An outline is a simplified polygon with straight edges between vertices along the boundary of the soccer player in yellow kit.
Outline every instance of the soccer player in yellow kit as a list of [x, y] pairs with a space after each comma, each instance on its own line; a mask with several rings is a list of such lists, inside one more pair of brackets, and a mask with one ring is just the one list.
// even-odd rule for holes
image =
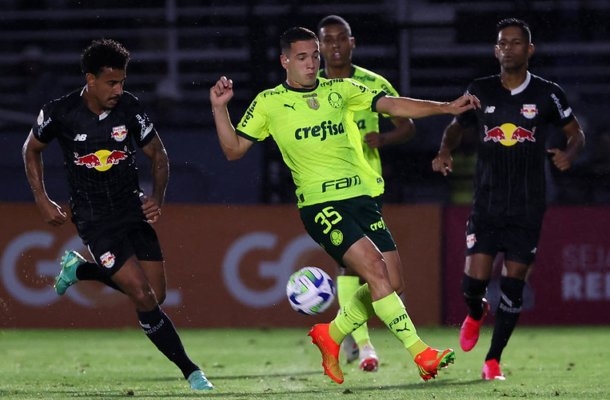
[[286, 73], [286, 81], [273, 88], [260, 92], [252, 102], [237, 125], [233, 127], [227, 105], [234, 93], [232, 81], [223, 75], [210, 90], [210, 99], [220, 146], [228, 160], [240, 159], [253, 144], [272, 136], [281, 152], [284, 161], [291, 171], [296, 188], [296, 197], [302, 222], [309, 235], [318, 243], [341, 265], [349, 266], [366, 281], [330, 323], [315, 324], [308, 334], [321, 353], [324, 372], [334, 381], [341, 384], [344, 380], [338, 357], [340, 344], [345, 337], [375, 314], [403, 344], [413, 358], [424, 381], [435, 377], [439, 369], [454, 361], [455, 354], [452, 349], [435, 350], [420, 339], [401, 299], [396, 293], [402, 268], [396, 246], [374, 199], [383, 192], [383, 179], [366, 161], [363, 155], [360, 134], [353, 120], [354, 111], [369, 109], [395, 116], [416, 118], [447, 113], [456, 115], [479, 106], [478, 98], [468, 94], [448, 103], [387, 96], [384, 92], [373, 91], [350, 79], [326, 80], [317, 76], [320, 65], [319, 41], [313, 31], [300, 27], [292, 27], [282, 34], [280, 62]]
[[[352, 63], [352, 52], [356, 45], [349, 23], [341, 17], [336, 15], [328, 15], [320, 20], [317, 27], [317, 31], [320, 41], [320, 49], [324, 64], [324, 68], [319, 70], [319, 76], [329, 79], [342, 78], [351, 78], [374, 90], [380, 90], [392, 96], [400, 95], [389, 81], [382, 76]], [[382, 165], [379, 148], [389, 145], [403, 143], [415, 135], [415, 126], [411, 118], [391, 118], [394, 128], [381, 134], [379, 125], [380, 114], [369, 109], [354, 112], [354, 119], [361, 135], [361, 142], [365, 159], [378, 174], [382, 176]], [[379, 364], [379, 358], [371, 342], [367, 324], [365, 323], [342, 341], [342, 349], [348, 363], [359, 358], [359, 366], [363, 371], [372, 372], [377, 371]], [[338, 301], [340, 306], [348, 302], [361, 285], [362, 281], [358, 275], [348, 267], [341, 267], [342, 275], [337, 277], [337, 285]], [[383, 200], [380, 195], [376, 199], [381, 210]], [[404, 284], [396, 291], [400, 295], [404, 289]]]

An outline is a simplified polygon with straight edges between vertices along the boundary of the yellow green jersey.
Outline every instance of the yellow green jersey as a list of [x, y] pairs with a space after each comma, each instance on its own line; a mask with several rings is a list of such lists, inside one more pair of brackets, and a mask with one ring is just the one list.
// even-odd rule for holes
[[351, 79], [329, 79], [319, 78], [314, 89], [294, 89], [283, 83], [273, 88], [260, 92], [252, 102], [236, 127], [237, 134], [252, 141], [261, 141], [270, 136], [275, 140], [285, 163], [290, 170], [295, 184], [298, 207], [366, 195], [376, 197], [383, 193], [383, 178], [367, 162], [363, 154], [359, 129], [354, 121], [354, 112], [374, 109], [378, 98], [385, 96], [384, 92], [372, 90]]
[[[372, 148], [364, 142], [364, 136], [371, 132], [379, 132], [379, 113], [370, 109], [368, 110], [361, 110], [354, 113], [354, 118], [362, 137], [361, 142], [365, 158], [374, 169], [381, 175], [382, 173], [382, 167], [380, 155], [377, 148]], [[356, 65], [353, 65], [351, 77], [359, 82], [373, 90], [382, 91], [391, 96], [399, 96], [399, 94], [386, 78], [376, 73]], [[325, 69], [320, 69], [319, 76], [326, 78]]]

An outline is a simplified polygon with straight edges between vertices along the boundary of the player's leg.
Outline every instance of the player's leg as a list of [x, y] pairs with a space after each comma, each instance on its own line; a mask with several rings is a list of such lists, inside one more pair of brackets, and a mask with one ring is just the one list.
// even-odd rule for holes
[[470, 351], [478, 341], [482, 324], [489, 309], [489, 305], [484, 297], [486, 293], [493, 269], [493, 261], [501, 242], [501, 230], [485, 219], [474, 213], [468, 219], [466, 230], [466, 257], [461, 285], [462, 293], [467, 309], [467, 314], [461, 326], [460, 333], [460, 345], [463, 351]]
[[505, 251], [505, 262], [500, 279], [500, 300], [496, 311], [494, 327], [490, 349], [486, 355], [481, 377], [487, 380], [498, 379], [503, 380], [504, 376], [501, 371], [500, 366], [501, 355], [509, 340], [516, 326], [523, 307], [523, 294], [526, 280], [533, 265], [537, 248], [542, 220], [542, 215], [540, 215], [540, 222], [532, 228], [525, 228], [532, 223], [533, 218], [529, 217], [527, 221], [517, 221], [513, 224], [507, 222], [507, 227], [503, 230]]
[[145, 275], [153, 290], [156, 298], [159, 305], [163, 304], [166, 298], [166, 283], [165, 262], [139, 260], [141, 266], [144, 271]]
[[[368, 325], [365, 321], [361, 326], [355, 329], [351, 334], [347, 335], [341, 345], [341, 348], [348, 364], [358, 359], [360, 369], [364, 371], [371, 372], [377, 371], [379, 364], [379, 360], [374, 347], [371, 342], [368, 327]], [[344, 268], [344, 274], [337, 277], [337, 291], [339, 306], [341, 307], [348, 303], [363, 283], [360, 277], [348, 268]]]
[[[342, 256], [358, 241], [366, 241], [368, 246], [376, 253], [375, 257], [379, 262], [383, 263], [382, 257], [380, 253], [365, 235], [361, 226], [353, 215], [355, 210], [360, 208], [361, 202], [356, 199], [350, 199], [307, 206], [300, 208], [300, 216], [305, 228], [314, 241], [320, 244], [325, 250], [339, 265], [346, 266]], [[343, 373], [339, 364], [339, 345], [347, 335], [367, 321], [370, 316], [374, 315], [368, 285], [359, 286], [352, 298], [342, 304], [337, 317], [343, 316], [346, 327], [342, 330], [335, 329], [334, 338], [330, 334], [330, 324], [317, 324], [309, 332], [313, 342], [320, 350], [322, 357], [322, 363], [325, 373], [337, 383], [343, 383]], [[391, 293], [391, 287], [387, 283], [386, 292]]]
[[[372, 372], [377, 371], [379, 364], [379, 358], [371, 341], [367, 321], [351, 333], [347, 335], [341, 345], [342, 350], [348, 363], [349, 363], [359, 358], [359, 367], [364, 371]], [[337, 289], [339, 305], [346, 304], [350, 300], [361, 285], [365, 283], [351, 268], [343, 266], [342, 270], [343, 274], [337, 277]], [[391, 282], [399, 282], [399, 287], [395, 286], [395, 291], [400, 295], [402, 292], [402, 268], [400, 265], [400, 259], [396, 251], [382, 253], [390, 271], [390, 278]], [[377, 209], [380, 213], [384, 204], [381, 196], [373, 199], [377, 205]], [[397, 265], [401, 267], [393, 267]]]
[[[55, 277], [54, 289], [58, 295], [63, 295], [70, 286], [81, 280], [98, 281], [116, 290], [120, 290], [110, 278], [107, 268], [101, 266], [94, 261], [90, 261], [74, 250], [70, 250], [65, 252], [60, 261], [61, 268], [60, 273]], [[111, 224], [97, 224], [80, 222], [76, 222], [75, 225], [79, 235], [85, 244], [96, 242], [100, 238], [109, 237], [108, 232], [113, 230]], [[90, 249], [91, 257], [95, 258]]]
[[[162, 353], [180, 369], [184, 377], [193, 385], [192, 376], [201, 378], [200, 369], [196, 364], [192, 362], [186, 353], [181, 340], [171, 320], [158, 304], [153, 287], [149, 283], [147, 277], [134, 255], [132, 256], [111, 276], [114, 281], [130, 299], [135, 306], [139, 323], [145, 334], [158, 349]], [[200, 387], [193, 387], [193, 389], [211, 389], [212, 385], [208, 383]], [[162, 267], [162, 261], [157, 261], [156, 269]], [[148, 267], [155, 262], [147, 261]]]
[[[96, 240], [90, 243], [90, 250], [97, 264], [103, 267], [107, 274], [121, 291], [127, 295], [135, 307], [140, 325], [147, 336], [164, 355], [177, 365], [187, 380], [193, 373], [196, 377], [196, 381], [201, 381], [200, 370], [186, 355], [179, 336], [172, 322], [160, 307], [155, 294], [156, 289], [149, 283], [148, 278], [136, 256], [144, 255], [146, 266], [155, 271], [161, 270], [163, 266], [163, 258], [156, 234], [152, 228], [146, 223], [142, 222], [135, 226], [127, 225], [111, 234], [99, 236]], [[212, 389], [210, 383], [199, 389]], [[194, 389], [193, 384], [189, 378], [189, 382]]]
[[[402, 296], [405, 289], [405, 282], [403, 274], [404, 270], [400, 256], [395, 243], [389, 230], [383, 223], [384, 229], [379, 229], [367, 232], [367, 234], [381, 251], [385, 262], [391, 286], [394, 292], [397, 296]], [[453, 362], [455, 355], [452, 349], [437, 350], [430, 347], [418, 338], [413, 345], [409, 345], [406, 337], [402, 337], [397, 336], [403, 343], [413, 358], [420, 371], [420, 375], [425, 381], [435, 377], [439, 368], [444, 367]], [[402, 297], [401, 302], [405, 308], [405, 316], [410, 319], [406, 311]], [[414, 326], [413, 333], [417, 336]]]
[[[420, 338], [403, 302], [394, 289], [402, 289], [402, 274], [397, 270], [402, 269], [399, 261], [400, 259], [396, 251], [385, 251], [383, 256], [376, 246], [368, 238], [364, 238], [350, 247], [344, 256], [345, 263], [353, 268], [369, 283], [358, 290], [356, 297], [362, 299], [364, 304], [369, 297], [363, 294], [370, 288], [378, 287], [370, 290], [371, 305], [375, 314], [401, 342], [411, 355], [419, 369], [422, 379], [427, 380], [435, 377], [439, 369], [453, 362], [455, 355], [452, 349], [439, 351], [430, 347]], [[333, 337], [340, 338], [340, 334], [345, 332], [349, 327], [350, 320], [349, 315], [341, 314], [330, 324], [330, 332]], [[389, 255], [390, 264], [386, 264], [385, 254]], [[352, 303], [346, 307], [349, 312]], [[386, 249], [381, 241], [379, 246]]]
[[[368, 283], [359, 288], [354, 296], [330, 324], [320, 324], [314, 327], [310, 333], [314, 342], [321, 350], [325, 372], [335, 381], [341, 383], [344, 379], [338, 363], [338, 345], [345, 337], [375, 313], [403, 344], [411, 354], [420, 369], [420, 375], [426, 380], [436, 376], [438, 368], [445, 366], [454, 359], [454, 352], [450, 349], [440, 352], [427, 346], [418, 336], [416, 330], [392, 284], [388, 268], [382, 252], [395, 251], [396, 247], [390, 233], [386, 228], [378, 208], [365, 198], [358, 198], [337, 204], [334, 210], [341, 217], [336, 219], [335, 228], [343, 233], [343, 246], [333, 251], [333, 242], [307, 224], [307, 219], [315, 220], [301, 210], [301, 215], [306, 227], [314, 239], [323, 245], [330, 254], [341, 263], [351, 268]], [[375, 239], [375, 243], [367, 236], [361, 237], [368, 234]]]
[[[360, 277], [352, 273], [345, 272], [345, 267], [340, 267], [340, 272], [336, 279], [337, 299], [339, 306], [339, 310], [349, 302], [358, 288], [362, 285]], [[359, 348], [353, 336], [351, 334], [346, 336], [344, 340], [341, 344], [341, 350], [344, 354], [346, 363], [351, 363], [359, 358]], [[359, 330], [367, 324], [365, 323], [356, 330]]]
[[482, 378], [486, 380], [504, 380], [505, 378], [500, 368], [500, 364], [502, 353], [508, 342], [517, 324], [522, 310], [523, 300], [523, 291], [529, 265], [523, 263], [506, 260], [506, 265], [505, 270], [507, 275], [500, 276], [500, 301], [495, 314], [495, 320], [491, 343], [489, 350], [486, 356], [482, 372]]
[[[151, 311], [142, 311], [136, 308], [141, 326], [149, 338], [161, 352], [177, 365], [189, 383], [192, 389], [201, 390], [208, 390], [213, 389], [213, 385], [208, 381], [205, 375], [197, 365], [191, 361], [184, 348], [181, 340], [171, 320], [160, 306], [166, 299], [166, 282], [165, 263], [156, 232], [148, 223], [141, 223], [138, 228], [132, 230], [128, 235], [146, 283], [151, 288], [156, 307]], [[163, 323], [161, 328], [152, 328]], [[145, 327], [146, 323], [150, 328]], [[138, 280], [143, 279], [138, 276]]]
[[493, 257], [487, 254], [479, 253], [467, 255], [465, 265], [464, 274], [462, 278], [461, 287], [468, 313], [461, 326], [460, 333], [460, 345], [463, 351], [469, 351], [473, 349], [478, 341], [480, 334], [480, 329], [489, 310], [489, 305], [485, 298], [486, 291], [491, 277], [493, 262]]

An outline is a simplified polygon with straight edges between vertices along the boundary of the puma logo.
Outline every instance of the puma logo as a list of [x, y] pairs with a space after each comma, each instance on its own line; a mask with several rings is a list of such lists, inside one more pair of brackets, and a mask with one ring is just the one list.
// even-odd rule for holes
[[284, 107], [290, 108], [294, 110], [295, 111], [296, 111], [295, 107], [295, 103], [291, 104], [293, 105], [285, 104], [284, 103]]
[[399, 333], [405, 331], [409, 331], [408, 326], [407, 328], [407, 323], [405, 323], [404, 328], [396, 328], [396, 332]]

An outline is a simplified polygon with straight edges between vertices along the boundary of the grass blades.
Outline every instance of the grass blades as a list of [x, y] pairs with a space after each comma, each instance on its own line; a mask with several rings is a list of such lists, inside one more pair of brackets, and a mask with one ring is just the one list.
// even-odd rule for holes
[[378, 373], [361, 373], [356, 364], [344, 365], [345, 383], [339, 386], [323, 375], [318, 350], [308, 341], [307, 328], [289, 329], [234, 329], [180, 330], [185, 347], [191, 358], [199, 364], [217, 388], [209, 393], [192, 391], [175, 366], [163, 357], [139, 330], [0, 330], [0, 399], [184, 399], [191, 398], [299, 400], [304, 399], [345, 400], [368, 399], [552, 399], [608, 399], [610, 364], [610, 327], [518, 327], [503, 355], [502, 365], [507, 381], [487, 382], [480, 380], [480, 372], [490, 338], [490, 327], [484, 327], [479, 344], [469, 354], [459, 350], [457, 327], [419, 328], [419, 335], [433, 347], [453, 347], [457, 354], [455, 364], [441, 371], [437, 379], [425, 383], [419, 378], [416, 367], [400, 344], [386, 329], [378, 327], [370, 332], [381, 361]]

